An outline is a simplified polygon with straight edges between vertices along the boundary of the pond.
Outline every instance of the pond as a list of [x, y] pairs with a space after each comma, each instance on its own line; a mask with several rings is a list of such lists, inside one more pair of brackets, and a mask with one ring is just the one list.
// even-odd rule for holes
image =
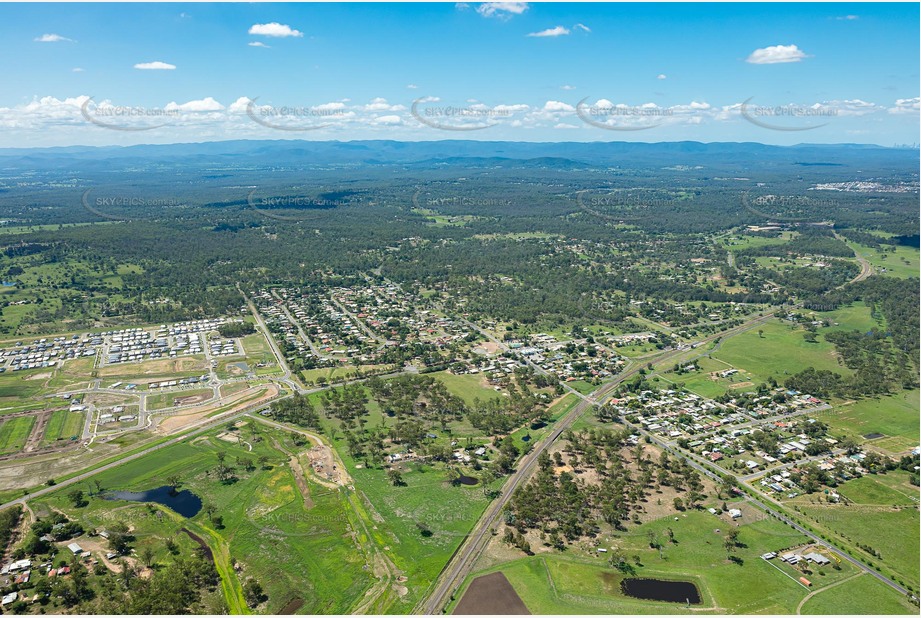
[[477, 485], [479, 481], [476, 478], [464, 475], [461, 475], [458, 479], [458, 483], [464, 485], [468, 486], [472, 486]]
[[683, 581], [675, 581], [639, 578], [627, 578], [622, 581], [621, 588], [624, 594], [631, 597], [641, 599], [682, 603], [699, 604], [701, 600], [699, 592], [695, 584]]
[[162, 486], [157, 488], [141, 492], [119, 491], [112, 491], [104, 493], [103, 498], [109, 500], [122, 500], [140, 502], [153, 502], [167, 507], [181, 515], [188, 518], [194, 517], [202, 508], [202, 501], [197, 495], [188, 490], [174, 492], [174, 488], [170, 486]]

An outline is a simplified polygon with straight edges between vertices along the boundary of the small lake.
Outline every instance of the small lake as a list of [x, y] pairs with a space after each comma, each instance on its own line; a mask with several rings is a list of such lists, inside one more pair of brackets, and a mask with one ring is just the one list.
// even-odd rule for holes
[[188, 518], [194, 517], [202, 508], [202, 501], [197, 495], [188, 490], [184, 490], [174, 493], [173, 488], [169, 486], [163, 486], [142, 492], [118, 491], [112, 491], [104, 493], [103, 498], [109, 500], [120, 500], [140, 502], [153, 502], [167, 507], [179, 514]]
[[700, 594], [695, 584], [690, 582], [661, 580], [641, 578], [627, 578], [622, 581], [621, 586], [623, 593], [627, 596], [639, 599], [683, 603], [697, 604], [701, 603]]
[[464, 475], [461, 475], [458, 479], [458, 483], [462, 485], [471, 486], [477, 485], [479, 481], [476, 478]]

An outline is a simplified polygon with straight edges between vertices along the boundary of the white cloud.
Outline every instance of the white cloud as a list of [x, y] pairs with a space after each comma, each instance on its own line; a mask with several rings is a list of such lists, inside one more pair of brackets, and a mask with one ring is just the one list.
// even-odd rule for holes
[[513, 114], [511, 113], [530, 111], [530, 106], [526, 104], [500, 104], [492, 108], [493, 110], [502, 114]]
[[514, 15], [519, 15], [525, 12], [529, 7], [528, 2], [487, 2], [479, 5], [476, 10], [479, 14], [485, 17], [492, 17], [509, 18]]
[[83, 68], [79, 67], [74, 67], [72, 70], [72, 72], [78, 73], [86, 71]]
[[711, 108], [710, 104], [703, 102], [692, 101], [689, 108], [696, 110], [707, 110]]
[[139, 63], [134, 65], [134, 69], [145, 70], [175, 70], [177, 67], [174, 65], [159, 61], [153, 61], [155, 62]]
[[567, 84], [560, 87], [562, 88], [560, 89], [569, 91], [570, 90], [575, 90], [576, 88], [575, 86], [569, 85]]
[[287, 25], [276, 22], [262, 24], [255, 24], [249, 28], [248, 34], [274, 37], [303, 37], [303, 33]]
[[562, 129], [566, 130], [571, 129], [577, 129], [581, 127], [578, 127], [578, 126], [566, 123], [558, 123], [552, 128], [557, 129]]
[[575, 30], [580, 30], [589, 33], [591, 32], [591, 29], [583, 24], [582, 23], [578, 23], [572, 28]]
[[60, 100], [51, 96], [39, 98], [35, 97], [28, 103], [10, 108], [0, 107], [0, 127], [7, 129], [34, 130], [39, 132], [51, 129], [57, 130], [66, 125], [81, 126], [86, 124], [80, 113], [80, 106], [90, 99], [90, 96], [82, 95], [77, 97], [67, 98]]
[[529, 33], [527, 36], [530, 37], [555, 37], [568, 35], [570, 34], [570, 30], [562, 26], [556, 26], [556, 27], [547, 29], [542, 31]]
[[78, 108], [91, 98], [86, 95], [81, 95], [76, 97], [71, 97], [60, 100], [52, 96], [48, 96], [37, 99], [33, 98], [31, 102], [25, 105], [23, 109], [28, 112], [53, 110], [61, 108]]
[[377, 111], [401, 111], [405, 110], [405, 106], [398, 104], [394, 105], [390, 105], [386, 99], [379, 97], [373, 99], [369, 104], [366, 105], [361, 108], [365, 111], [379, 112]]
[[181, 104], [171, 102], [164, 107], [168, 111], [201, 112], [211, 112], [225, 110], [224, 106], [211, 97], [206, 97], [205, 99], [199, 100], [194, 100]]
[[888, 109], [888, 112], [894, 114], [910, 114], [917, 115], [920, 110], [921, 112], [921, 97], [913, 97], [915, 98], [899, 99], [895, 100], [895, 107]]
[[548, 112], [571, 112], [576, 111], [574, 107], [564, 102], [556, 101], [551, 100], [546, 102], [543, 108], [543, 111]]
[[232, 113], [244, 113], [251, 102], [251, 99], [247, 97], [240, 97], [235, 101], [228, 107], [228, 111]]
[[667, 79], [667, 76], [664, 74], [660, 74], [655, 78], [658, 80], [663, 80]]
[[835, 19], [839, 20], [848, 21], [853, 21], [859, 19], [859, 16], [851, 14], [843, 16], [840, 16]]
[[392, 126], [404, 124], [402, 120], [399, 116], [395, 115], [387, 115], [372, 119], [373, 124]]
[[754, 64], [768, 64], [798, 62], [808, 56], [795, 45], [778, 45], [754, 50], [747, 59], [746, 62]]
[[414, 89], [412, 90], [418, 89], [418, 85], [414, 84], [409, 84], [405, 87], [408, 89]]
[[262, 42], [258, 41], [253, 41], [255, 42], [249, 42], [248, 45], [252, 47], [266, 48], [270, 48], [271, 47]]
[[41, 36], [34, 39], [35, 42], [51, 43], [54, 42], [77, 42], [72, 39], [56, 34], [50, 33], [52, 34], [44, 34]]
[[346, 105], [342, 102], [336, 101], [338, 102], [331, 102], [318, 105], [312, 108], [312, 109], [324, 111], [329, 111], [342, 110], [346, 108]]

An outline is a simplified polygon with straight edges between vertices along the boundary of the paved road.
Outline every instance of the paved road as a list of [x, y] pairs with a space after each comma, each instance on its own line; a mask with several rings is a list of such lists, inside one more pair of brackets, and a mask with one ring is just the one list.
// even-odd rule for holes
[[[191, 425], [194, 429], [161, 443], [123, 457], [118, 460], [93, 469], [61, 482], [53, 486], [43, 488], [6, 503], [0, 505], [0, 510], [19, 504], [23, 504], [27, 501], [84, 481], [100, 473], [122, 465], [128, 462], [136, 460], [210, 430], [219, 425], [224, 424], [241, 416], [265, 406], [264, 402], [256, 405], [252, 405], [237, 412], [228, 412], [199, 422]], [[289, 394], [276, 400], [276, 401], [293, 395]]]
[[846, 449], [841, 448], [829, 451], [823, 454], [805, 457], [792, 462], [785, 463], [749, 474], [737, 477], [741, 481], [748, 483], [759, 478], [767, 476], [772, 476], [782, 471], [790, 468], [804, 465], [810, 462], [820, 461], [830, 457], [837, 457], [846, 453]]
[[[637, 365], [618, 375], [614, 380], [607, 382], [588, 396], [578, 394], [582, 399], [529, 454], [522, 459], [518, 467], [505, 483], [499, 497], [495, 499], [446, 567], [429, 597], [417, 606], [418, 611], [428, 614], [439, 613], [470, 572], [489, 540], [491, 530], [516, 489], [531, 476], [536, 468], [539, 455], [546, 450], [589, 408], [602, 404], [608, 395], [620, 384], [638, 374], [644, 365]], [[704, 344], [749, 330], [773, 318], [772, 313], [752, 319], [748, 322], [723, 332], [710, 335], [700, 341]], [[687, 353], [689, 349], [677, 349], [664, 352], [650, 363], [662, 363]]]
[[280, 307], [287, 317], [297, 330], [300, 337], [308, 346], [313, 354], [319, 358], [324, 359], [330, 358], [319, 351], [303, 329], [301, 324], [290, 311], [285, 300], [274, 289], [270, 292], [276, 299], [280, 301]]
[[[850, 281], [839, 286], [834, 289], [840, 289], [848, 285], [864, 280], [874, 273], [873, 267], [857, 250], [851, 247], [858, 262], [861, 269], [859, 274]], [[846, 238], [845, 239], [835, 232], [835, 238], [847, 244]]]
[[[521, 460], [516, 470], [504, 485], [500, 496], [491, 503], [482, 517], [455, 554], [453, 559], [446, 567], [431, 594], [418, 608], [423, 614], [438, 614], [470, 572], [491, 537], [491, 528], [496, 525], [502, 512], [518, 487], [529, 478], [536, 468], [539, 455], [543, 452], [587, 410], [595, 405], [592, 400], [586, 396], [564, 418], [558, 421], [553, 431]], [[600, 395], [612, 389], [638, 372], [641, 367], [636, 367], [603, 386], [594, 392]]]
[[292, 373], [274, 338], [265, 323], [259, 312], [250, 298], [238, 287], [238, 291], [243, 295], [250, 310], [256, 322], [257, 326], [261, 331], [271, 348], [280, 368], [284, 371], [281, 378], [273, 378], [288, 385], [291, 390], [300, 393], [306, 392], [304, 388], [298, 381], [293, 378]]
[[[908, 590], [859, 560], [851, 556], [820, 537], [761, 500], [745, 494], [744, 499], [766, 513], [778, 519], [811, 539], [813, 543], [819, 545], [864, 571], [872, 575], [887, 585], [899, 592], [906, 595], [910, 594]], [[661, 447], [684, 459], [697, 471], [718, 482], [722, 482], [722, 477], [711, 470], [710, 464], [704, 465], [693, 455], [671, 446], [659, 437], [647, 432], [641, 427], [625, 423], [649, 438]], [[773, 503], [780, 508], [784, 508], [752, 485], [745, 485], [750, 489]]]
[[[473, 569], [480, 555], [485, 548], [491, 536], [491, 530], [517, 488], [533, 474], [540, 454], [545, 451], [589, 408], [603, 404], [610, 392], [617, 386], [638, 373], [643, 367], [636, 365], [605, 384], [588, 396], [581, 396], [582, 400], [558, 423], [553, 431], [522, 459], [517, 469], [506, 482], [499, 497], [494, 500], [445, 568], [429, 596], [416, 607], [416, 613], [439, 614]], [[904, 588], [830, 544], [757, 499], [746, 496], [746, 500], [796, 529], [817, 543], [871, 574], [900, 592], [907, 593]], [[665, 449], [688, 460], [689, 464], [703, 474], [720, 482], [722, 478], [687, 454], [678, 450], [657, 436], [647, 432], [641, 427], [627, 424]], [[773, 312], [750, 320], [739, 326], [700, 339], [700, 345], [746, 332], [774, 318]], [[669, 351], [650, 361], [654, 364], [660, 364], [687, 353], [687, 349]]]

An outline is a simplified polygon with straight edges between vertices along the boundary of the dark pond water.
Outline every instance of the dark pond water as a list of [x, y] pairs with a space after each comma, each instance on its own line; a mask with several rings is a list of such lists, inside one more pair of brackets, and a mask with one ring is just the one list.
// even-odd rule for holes
[[140, 502], [153, 502], [168, 507], [184, 517], [190, 518], [196, 515], [202, 508], [202, 501], [197, 495], [188, 490], [184, 490], [174, 493], [171, 486], [162, 486], [157, 488], [141, 492], [117, 491], [107, 492], [103, 497], [109, 500], [122, 500]]
[[198, 544], [206, 559], [214, 564], [213, 552], [204, 540], [196, 534], [183, 527], [181, 531], [185, 533], [191, 539]]
[[621, 588], [625, 595], [640, 599], [684, 603], [699, 604], [701, 600], [697, 586], [690, 582], [673, 581], [639, 578], [627, 578], [622, 581]]
[[463, 485], [472, 486], [478, 484], [479, 481], [476, 478], [464, 475], [461, 475], [458, 479], [458, 483]]
[[294, 598], [285, 605], [277, 614], [280, 615], [291, 615], [293, 614], [304, 605], [304, 600], [299, 598]]

